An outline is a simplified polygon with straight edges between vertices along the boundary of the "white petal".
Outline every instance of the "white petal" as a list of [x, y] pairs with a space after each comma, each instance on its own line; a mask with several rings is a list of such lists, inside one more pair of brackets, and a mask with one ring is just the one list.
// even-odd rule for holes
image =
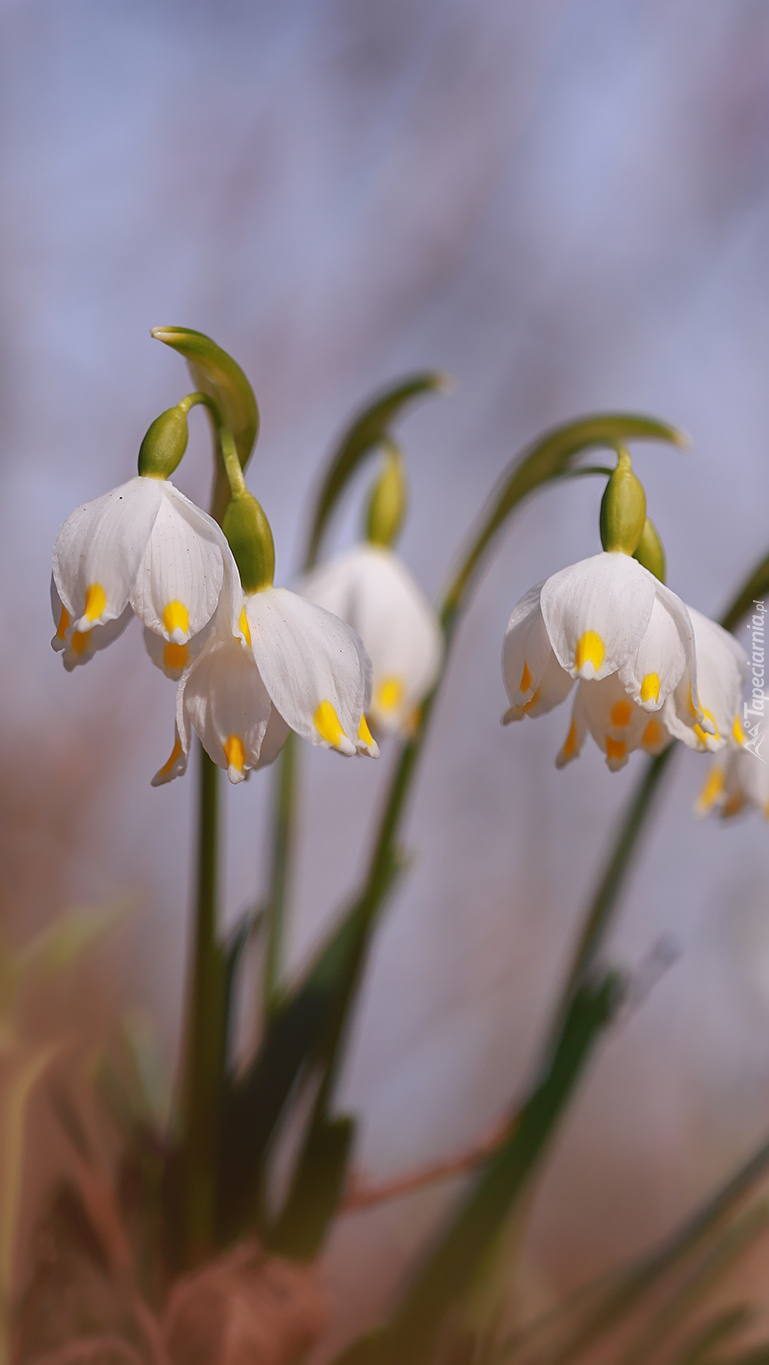
[[625, 766], [631, 753], [640, 747], [650, 753], [659, 753], [671, 740], [661, 719], [651, 715], [628, 696], [616, 672], [601, 681], [581, 681], [578, 690], [579, 713], [584, 719], [596, 743], [604, 755], [611, 771], [616, 771]]
[[191, 724], [213, 762], [226, 769], [231, 783], [242, 781], [259, 762], [262, 745], [270, 716], [270, 700], [250, 651], [235, 637], [224, 638], [216, 631], [179, 684], [179, 698], [185, 719]]
[[138, 476], [101, 497], [78, 507], [65, 522], [54, 545], [53, 570], [57, 591], [72, 621], [81, 632], [122, 616], [131, 595], [142, 558], [146, 550], [162, 498], [160, 481]]
[[570, 724], [566, 739], [555, 760], [557, 768], [561, 768], [579, 756], [587, 731], [587, 722], [582, 695], [582, 686], [577, 689], [575, 697]]
[[166, 784], [186, 772], [188, 761], [190, 736], [188, 725], [184, 724], [180, 730], [177, 722], [174, 745], [171, 753], [168, 759], [151, 780], [151, 786], [156, 787]]
[[559, 664], [549, 640], [540, 608], [541, 584], [531, 589], [517, 605], [510, 618], [503, 644], [502, 667], [504, 682], [512, 705], [502, 718], [504, 724], [521, 719], [527, 714], [534, 717], [545, 713], [565, 699], [573, 684], [573, 679]]
[[76, 631], [70, 621], [68, 612], [61, 602], [52, 577], [51, 582], [51, 601], [54, 619], [57, 629], [51, 641], [52, 647], [58, 652], [62, 652], [62, 658], [65, 669], [71, 672], [76, 666], [87, 663], [96, 652], [105, 648], [119, 636], [133, 618], [133, 613], [130, 607], [126, 607], [123, 613], [115, 620], [102, 625], [98, 625], [85, 632]]
[[133, 609], [147, 627], [172, 643], [182, 645], [204, 628], [216, 611], [224, 579], [224, 557], [231, 555], [225, 537], [216, 523], [169, 483], [161, 482], [162, 499], [147, 547], [139, 568], [131, 597]]
[[273, 705], [270, 711], [270, 716], [262, 743], [259, 760], [254, 767], [261, 768], [271, 765], [278, 756], [290, 732], [290, 728], [280, 715]]
[[[726, 743], [733, 729], [748, 668], [747, 656], [731, 634], [690, 606], [689, 611], [694, 631], [697, 674], [694, 682], [687, 668], [674, 692], [665, 704], [663, 715], [665, 723], [673, 735], [681, 740], [690, 748], [715, 752]], [[698, 704], [700, 715], [694, 706]]]
[[687, 609], [681, 600], [661, 583], [657, 583], [655, 599], [647, 628], [637, 650], [619, 671], [619, 677], [628, 694], [641, 706], [650, 711], [658, 710], [679, 683], [688, 663], [693, 670], [695, 657], [693, 629]]
[[284, 589], [273, 588], [247, 596], [246, 609], [254, 657], [272, 702], [289, 726], [312, 744], [334, 747], [348, 756], [366, 747], [359, 735], [361, 720], [370, 699], [370, 664], [357, 634], [336, 616]]
[[437, 680], [443, 653], [443, 636], [436, 614], [413, 576], [391, 550], [362, 544], [334, 562], [314, 572], [301, 587], [302, 595], [347, 622], [360, 635], [373, 667], [373, 690], [369, 716], [377, 727], [387, 733], [408, 733], [414, 713]]
[[198, 655], [213, 632], [215, 622], [211, 621], [197, 635], [193, 636], [184, 644], [179, 645], [169, 641], [145, 626], [143, 630], [144, 643], [148, 654], [153, 663], [164, 672], [166, 676], [175, 681], [179, 680], [184, 672]]
[[560, 664], [574, 677], [601, 679], [622, 667], [637, 649], [649, 622], [655, 598], [655, 578], [636, 561], [626, 554], [603, 552], [557, 573], [546, 581], [541, 590], [541, 608], [550, 641]]

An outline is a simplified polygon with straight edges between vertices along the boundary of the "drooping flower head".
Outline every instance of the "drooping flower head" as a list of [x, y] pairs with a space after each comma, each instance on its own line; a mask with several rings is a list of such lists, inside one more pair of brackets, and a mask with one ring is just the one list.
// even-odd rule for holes
[[374, 486], [368, 510], [365, 540], [348, 552], [313, 571], [300, 586], [304, 597], [345, 620], [360, 635], [373, 666], [373, 684], [368, 716], [375, 733], [409, 735], [422, 702], [437, 680], [443, 653], [443, 637], [437, 616], [417, 582], [392, 547], [401, 526], [405, 508], [405, 479], [401, 454], [391, 442], [385, 443], [384, 466]]
[[[622, 768], [635, 748], [657, 755], [675, 736], [693, 748], [714, 750], [724, 745], [736, 718], [745, 656], [732, 636], [688, 607], [660, 581], [665, 562], [655, 530], [646, 517], [644, 494], [622, 454], [602, 503], [601, 528], [605, 551], [559, 572], [527, 593], [511, 615], [503, 647], [503, 674], [511, 705], [503, 719], [506, 723], [549, 711], [567, 696], [576, 679], [578, 683], [568, 735], [556, 761], [560, 767], [579, 755], [588, 730], [604, 753], [610, 770]], [[633, 556], [644, 536], [643, 555]], [[639, 561], [644, 557], [656, 573]]]
[[177, 693], [175, 748], [152, 782], [157, 786], [185, 772], [193, 730], [212, 760], [236, 783], [275, 760], [291, 728], [313, 745], [332, 748], [346, 756], [379, 754], [364, 718], [371, 696], [371, 664], [357, 634], [342, 620], [292, 592], [272, 586], [274, 559], [271, 531], [259, 505], [243, 485], [232, 499], [224, 524], [234, 550], [240, 574], [228, 579], [213, 630], [180, 680]]
[[[697, 816], [703, 817], [713, 813], [726, 820], [750, 809], [757, 809], [769, 820], [769, 753], [762, 752], [765, 738], [763, 731], [764, 718], [761, 712], [757, 721], [746, 733], [738, 717], [729, 740], [713, 761], [694, 809]], [[747, 719], [754, 719], [757, 713]]]
[[180, 677], [215, 614], [231, 552], [220, 526], [170, 483], [169, 476], [183, 455], [187, 437], [186, 414], [189, 404], [186, 400], [157, 419], [145, 437], [139, 456], [139, 476], [76, 509], [66, 520], [56, 540], [53, 553], [52, 605], [57, 629], [51, 644], [62, 653], [66, 669], [87, 661], [119, 635], [136, 613], [153, 643], [148, 645], [151, 656], [170, 676]]

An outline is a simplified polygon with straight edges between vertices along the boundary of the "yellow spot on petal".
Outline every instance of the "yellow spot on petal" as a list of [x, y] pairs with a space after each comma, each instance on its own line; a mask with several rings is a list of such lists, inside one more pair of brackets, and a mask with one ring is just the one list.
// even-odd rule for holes
[[564, 762], [568, 761], [576, 755], [578, 747], [578, 735], [575, 721], [572, 720], [568, 734], [562, 750], [562, 757]]
[[700, 714], [700, 710], [695, 706], [693, 696], [691, 684], [690, 683], [688, 697], [688, 707], [691, 718], [698, 721]]
[[614, 761], [620, 761], [625, 758], [627, 747], [625, 742], [616, 740], [609, 736], [606, 736], [606, 753], [607, 759]]
[[745, 734], [738, 715], [737, 717], [736, 715], [732, 731], [732, 734], [737, 744], [742, 745], [745, 743]]
[[172, 752], [166, 763], [162, 766], [157, 775], [158, 780], [168, 776], [175, 764], [182, 754], [182, 749], [181, 740], [177, 734]]
[[[176, 599], [167, 604], [163, 613], [163, 625], [169, 636], [173, 636], [176, 631], [180, 631], [184, 637], [189, 636], [189, 614], [185, 605]], [[176, 642], [182, 644], [181, 640]]]
[[703, 747], [708, 748], [708, 741], [713, 739], [718, 740], [720, 737], [720, 733], [712, 713], [705, 708], [701, 708], [703, 716], [707, 718], [713, 726], [713, 730], [709, 735], [700, 724], [695, 724], [693, 727], [695, 734]]
[[711, 810], [724, 788], [724, 780], [722, 770], [716, 766], [712, 766], [696, 804], [698, 812], [704, 815]]
[[362, 714], [357, 736], [361, 740], [368, 745], [373, 745], [373, 738], [366, 720], [365, 715]]
[[651, 700], [656, 701], [659, 699], [660, 687], [660, 680], [657, 673], [650, 673], [645, 676], [642, 681], [640, 694], [642, 702], [647, 702]]
[[75, 631], [72, 636], [70, 644], [70, 648], [73, 654], [80, 656], [86, 653], [90, 644], [90, 631], [85, 632]]
[[736, 815], [741, 812], [745, 805], [745, 798], [741, 793], [737, 793], [728, 799], [723, 806], [721, 813], [724, 818], [728, 818]]
[[63, 640], [70, 623], [70, 615], [66, 608], [62, 604], [61, 614], [56, 633], [58, 639]]
[[592, 672], [598, 673], [605, 656], [605, 647], [601, 638], [596, 632], [589, 630], [582, 635], [577, 645], [575, 659], [575, 669], [580, 674], [586, 665], [592, 665]]
[[227, 761], [228, 767], [234, 767], [238, 773], [243, 773], [245, 762], [245, 751], [243, 743], [240, 737], [236, 735], [231, 735], [224, 744], [223, 749], [225, 757]]
[[394, 675], [383, 679], [377, 684], [375, 691], [375, 704], [378, 709], [387, 713], [396, 710], [400, 704], [404, 693], [404, 685], [402, 680]]
[[523, 707], [523, 711], [527, 712], [537, 704], [540, 699], [541, 689], [537, 689], [533, 695]]
[[659, 745], [663, 737], [662, 727], [656, 719], [651, 719], [648, 723], [642, 735], [642, 742], [643, 746], [649, 749], [654, 749]]
[[248, 645], [251, 646], [251, 635], [250, 628], [244, 605], [241, 611], [239, 622], [239, 627]]
[[179, 645], [171, 642], [165, 642], [164, 646], [163, 657], [165, 667], [172, 672], [183, 671], [187, 664], [189, 657], [189, 651], [186, 644]]
[[91, 622], [98, 620], [102, 616], [106, 606], [107, 600], [105, 591], [99, 583], [94, 583], [89, 586], [86, 591], [84, 616]]
[[629, 723], [632, 713], [632, 703], [627, 700], [619, 700], [612, 706], [610, 714], [611, 724], [616, 728], [625, 728]]
[[338, 748], [345, 737], [344, 733], [335, 710], [330, 701], [324, 700], [319, 705], [314, 715], [314, 723], [322, 739], [333, 746]]
[[530, 671], [526, 662], [525, 661], [519, 690], [522, 692], [526, 692], [530, 689], [532, 681]]

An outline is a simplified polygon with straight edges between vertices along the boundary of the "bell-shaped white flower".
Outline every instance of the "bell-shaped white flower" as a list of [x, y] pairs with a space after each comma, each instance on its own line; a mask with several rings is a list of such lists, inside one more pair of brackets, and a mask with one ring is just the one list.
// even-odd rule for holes
[[371, 665], [357, 635], [343, 621], [285, 589], [268, 588], [243, 598], [237, 578], [230, 592], [225, 590], [213, 630], [182, 677], [177, 692], [176, 740], [171, 756], [152, 781], [158, 786], [185, 772], [193, 729], [211, 758], [235, 784], [247, 777], [251, 770], [274, 762], [291, 728], [311, 743], [349, 755], [364, 753], [376, 758], [379, 752], [366, 724], [364, 713], [370, 697]]
[[[614, 771], [623, 765], [636, 747], [657, 754], [672, 738], [660, 712], [683, 679], [696, 679], [694, 636], [688, 610], [678, 597], [636, 561], [621, 552], [604, 552], [558, 573], [529, 591], [515, 608], [506, 631], [502, 662], [504, 681], [512, 704], [503, 718], [504, 723], [544, 714], [565, 699], [576, 678], [579, 682], [569, 733], [557, 760], [559, 767], [577, 756], [589, 729]], [[683, 708], [686, 725], [711, 725], [698, 708], [690, 713], [688, 691], [685, 702], [672, 703]]]
[[732, 736], [713, 761], [699, 797], [695, 804], [695, 814], [702, 817], [714, 812], [726, 820], [750, 808], [757, 808], [769, 820], [769, 755], [761, 754], [762, 738], [759, 732], [747, 740], [741, 724], [737, 718]]
[[[65, 660], [85, 660], [115, 636], [108, 629], [134, 611], [148, 630], [164, 642], [161, 657], [152, 657], [172, 676], [178, 676], [189, 661], [190, 642], [208, 625], [215, 613], [223, 582], [225, 562], [232, 556], [220, 527], [165, 479], [139, 475], [110, 492], [76, 509], [65, 522], [54, 545], [53, 577], [61, 608], [55, 639], [64, 642]], [[102, 637], [86, 644], [75, 639], [100, 630]]]
[[693, 608], [688, 608], [694, 632], [696, 655], [696, 676], [687, 668], [664, 708], [663, 719], [672, 735], [693, 749], [715, 752], [727, 743], [737, 721], [743, 687], [749, 671], [747, 655], [732, 634]]
[[371, 660], [373, 671], [372, 693], [368, 716], [376, 732], [405, 735], [411, 732], [418, 708], [437, 680], [443, 653], [443, 637], [436, 614], [415, 579], [391, 549], [364, 542], [337, 559], [313, 572], [300, 587], [303, 597], [346, 621], [359, 635]]

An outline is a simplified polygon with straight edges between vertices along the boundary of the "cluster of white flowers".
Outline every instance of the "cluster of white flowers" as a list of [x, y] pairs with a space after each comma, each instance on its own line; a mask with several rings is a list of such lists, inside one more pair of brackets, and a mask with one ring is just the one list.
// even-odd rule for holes
[[374, 733], [407, 735], [421, 701], [437, 679], [443, 642], [438, 621], [416, 582], [390, 549], [364, 544], [306, 579], [302, 595], [272, 586], [244, 594], [234, 557], [221, 527], [164, 478], [142, 475], [75, 510], [65, 522], [54, 547], [51, 595], [56, 631], [52, 643], [69, 671], [117, 638], [134, 614], [143, 622], [145, 645], [152, 661], [177, 683], [175, 743], [170, 757], [152, 780], [158, 786], [185, 772], [193, 730], [209, 754], [235, 784], [276, 758], [291, 728], [311, 743], [349, 755], [379, 756]]
[[52, 599], [56, 629], [53, 644], [70, 670], [118, 637], [134, 613], [143, 622], [146, 645], [152, 661], [178, 682], [174, 752], [153, 780], [160, 785], [185, 771], [192, 729], [210, 756], [235, 783], [276, 757], [291, 727], [312, 744], [333, 748], [346, 755], [379, 753], [365, 720], [371, 694], [371, 665], [358, 634], [337, 617], [287, 590], [272, 587], [244, 595], [233, 554], [220, 527], [165, 479], [141, 475], [75, 510], [65, 522], [54, 547]]
[[543, 714], [565, 699], [576, 680], [577, 687], [568, 734], [556, 761], [559, 767], [578, 757], [589, 729], [612, 771], [622, 768], [635, 748], [656, 755], [676, 737], [695, 750], [714, 752], [740, 740], [739, 708], [748, 665], [747, 656], [731, 634], [684, 603], [644, 567], [623, 551], [605, 551], [557, 573], [525, 595], [512, 613], [503, 646], [503, 673], [511, 706], [502, 719], [505, 723]]

